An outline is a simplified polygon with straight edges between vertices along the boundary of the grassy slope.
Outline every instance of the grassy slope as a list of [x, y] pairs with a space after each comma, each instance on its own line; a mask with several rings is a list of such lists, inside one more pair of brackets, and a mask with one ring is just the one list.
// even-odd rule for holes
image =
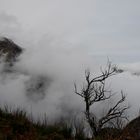
[[54, 139], [59, 140], [67, 139], [71, 137], [71, 128], [63, 124], [59, 125], [59, 124], [50, 125], [42, 124], [39, 122], [34, 122], [28, 119], [26, 112], [19, 109], [15, 110], [16, 111], [12, 110], [11, 111], [6, 108], [4, 109], [0, 109], [0, 140], [49, 140]]
[[130, 122], [131, 123], [127, 124], [127, 126], [123, 129], [122, 134], [118, 139], [119, 140], [125, 140], [123, 139], [130, 140], [140, 140], [140, 116], [138, 117]]
[[[44, 123], [36, 122], [34, 122], [30, 119], [28, 119], [26, 112], [20, 109], [13, 110], [8, 109], [8, 107], [6, 107], [3, 109], [0, 108], [0, 140], [72, 140], [75, 138], [72, 138], [72, 127], [67, 125], [66, 123], [62, 122], [57, 123], [52, 125], [47, 125], [44, 120]], [[119, 140], [123, 140], [127, 138], [129, 140], [140, 140], [140, 116], [132, 121], [126, 126], [122, 132], [121, 136], [120, 136], [117, 138], [113, 138], [113, 139], [110, 137], [112, 133], [113, 132], [114, 134], [114, 131], [109, 131], [111, 134], [108, 133], [107, 135], [106, 134], [106, 130], [103, 134], [102, 133], [100, 137], [96, 138], [96, 140]], [[83, 139], [84, 140], [84, 137], [80, 137], [76, 139], [82, 140]], [[105, 136], [107, 136], [109, 136], [107, 137], [105, 138]]]

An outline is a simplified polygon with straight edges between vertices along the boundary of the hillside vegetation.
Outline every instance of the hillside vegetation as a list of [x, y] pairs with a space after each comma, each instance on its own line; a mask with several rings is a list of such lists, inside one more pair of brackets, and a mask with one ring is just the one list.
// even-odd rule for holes
[[[87, 139], [82, 132], [75, 135], [72, 133], [73, 129], [73, 126], [68, 124], [69, 122], [66, 123], [64, 119], [56, 123], [50, 125], [48, 125], [44, 117], [44, 121], [40, 122], [41, 121], [36, 121], [36, 122], [29, 118], [25, 111], [18, 109], [14, 110], [10, 109], [7, 106], [2, 109], [1, 107], [0, 110], [0, 140], [85, 140]], [[127, 125], [123, 130], [119, 129], [107, 128], [103, 129], [99, 136], [94, 140], [139, 140], [140, 138], [140, 117], [137, 117], [137, 118], [133, 120], [129, 123]]]

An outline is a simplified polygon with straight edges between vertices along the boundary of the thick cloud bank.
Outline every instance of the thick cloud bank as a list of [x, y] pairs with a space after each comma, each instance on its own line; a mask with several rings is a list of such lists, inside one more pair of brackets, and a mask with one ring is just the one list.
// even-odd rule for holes
[[[5, 55], [1, 55], [1, 61], [0, 65], [1, 71], [0, 79], [1, 95], [1, 103], [13, 104], [25, 107], [30, 111], [37, 112], [34, 114], [44, 113], [48, 113], [48, 116], [53, 114], [58, 115], [64, 113], [64, 115], [73, 111], [79, 110], [79, 106], [82, 106], [76, 101], [81, 100], [75, 98], [73, 90], [73, 84], [76, 79], [80, 79], [83, 71], [87, 66], [90, 60], [83, 52], [74, 52], [70, 50], [64, 50], [64, 52], [59, 50], [52, 45], [50, 49], [50, 45], [52, 44], [48, 44], [48, 48], [40, 47], [34, 47], [36, 48], [31, 50], [29, 49], [23, 49], [24, 51], [18, 56], [15, 51], [14, 53], [12, 52], [17, 50], [15, 49], [10, 49], [14, 47], [11, 45], [18, 46], [10, 40], [6, 39], [1, 39], [1, 53], [2, 51], [2, 45], [5, 49]], [[11, 59], [7, 59], [11, 54], [15, 54]], [[8, 40], [9, 42], [9, 49], [7, 45]], [[14, 58], [15, 61], [10, 62]]]
[[[96, 76], [99, 72], [99, 65], [93, 61], [91, 57], [82, 51], [78, 51], [69, 49], [64, 49], [63, 44], [56, 44], [58, 45], [63, 45], [58, 48], [55, 44], [48, 43], [45, 48], [43, 41], [40, 43], [41, 47], [36, 46], [33, 48], [19, 48], [25, 51], [21, 51], [20, 55], [15, 55], [13, 61], [9, 63], [10, 59], [6, 59], [13, 50], [7, 48], [7, 54], [5, 50], [5, 55], [1, 55], [0, 72], [1, 72], [0, 79], [0, 85], [1, 91], [0, 97], [1, 103], [5, 103], [13, 105], [25, 107], [28, 111], [33, 113], [36, 116], [41, 113], [41, 114], [45, 113], [53, 119], [56, 119], [58, 116], [72, 114], [72, 113], [81, 112], [84, 110], [84, 103], [78, 96], [74, 94], [74, 87], [73, 85], [76, 81], [80, 86], [84, 80], [84, 70], [90, 66], [90, 69]], [[122, 72], [122, 73], [115, 76], [110, 79], [108, 83], [111, 84], [111, 88], [113, 92], [120, 92], [122, 89], [128, 96], [128, 101], [132, 106], [132, 112], [136, 112], [131, 116], [135, 116], [139, 107], [138, 104], [138, 91], [139, 87], [138, 84], [139, 78], [133, 76], [124, 70]], [[122, 68], [127, 67], [131, 68], [131, 65], [126, 65], [122, 64], [118, 67]], [[16, 44], [12, 41], [10, 42], [16, 46]], [[5, 42], [11, 40], [5, 39]], [[98, 109], [97, 105], [96, 107], [97, 111]], [[118, 97], [116, 95], [116, 100]], [[133, 101], [130, 100], [133, 98]], [[63, 48], [61, 51], [61, 47]], [[135, 103], [133, 102], [135, 99]]]

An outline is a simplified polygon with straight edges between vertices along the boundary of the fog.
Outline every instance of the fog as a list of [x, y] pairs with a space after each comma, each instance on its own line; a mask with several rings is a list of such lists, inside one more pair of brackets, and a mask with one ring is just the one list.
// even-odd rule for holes
[[[138, 113], [140, 96], [139, 92], [140, 88], [139, 86], [140, 78], [139, 76], [140, 70], [139, 54], [140, 50], [139, 46], [140, 44], [139, 39], [140, 35], [139, 28], [140, 11], [138, 6], [140, 3], [138, 0], [122, 1], [115, 1], [108, 0], [105, 2], [102, 0], [91, 0], [87, 1], [81, 0], [74, 0], [68, 1], [62, 0], [58, 1], [54, 0], [41, 1], [37, 0], [36, 1], [30, 0], [21, 1], [15, 0], [12, 1], [8, 0], [0, 0], [0, 37], [7, 37], [11, 39], [17, 44], [24, 49], [23, 53], [19, 56], [19, 61], [14, 64], [13, 71], [12, 73], [3, 73], [3, 63], [0, 64], [0, 69], [1, 73], [0, 78], [0, 100], [1, 104], [8, 103], [6, 104], [21, 106], [25, 107], [28, 111], [36, 115], [44, 113], [51, 117], [54, 116], [54, 117], [69, 113], [73, 111], [78, 112], [82, 112], [84, 108], [83, 100], [74, 93], [74, 82], [81, 86], [84, 80], [84, 71], [88, 68], [96, 75], [99, 71], [101, 66], [105, 65], [108, 58], [120, 68], [124, 70], [124, 72], [110, 79], [111, 89], [119, 94], [122, 89], [127, 96], [127, 100], [131, 106], [130, 116], [134, 117]], [[44, 83], [38, 91], [35, 91], [36, 82]]]

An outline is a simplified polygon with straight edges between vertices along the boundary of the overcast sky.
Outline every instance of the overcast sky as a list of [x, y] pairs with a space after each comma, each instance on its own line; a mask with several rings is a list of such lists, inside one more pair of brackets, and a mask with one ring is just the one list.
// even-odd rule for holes
[[139, 57], [140, 46], [139, 48], [140, 40], [139, 42], [140, 32], [140, 8], [139, 10], [140, 0], [106, 0], [108, 1], [100, 0], [58, 0], [23, 0], [25, 1], [17, 0], [0, 0], [0, 24], [3, 25], [0, 30], [9, 32], [15, 32], [10, 34], [19, 36], [19, 32], [27, 30], [29, 32], [36, 32], [29, 35], [37, 36], [47, 34], [63, 39], [63, 40], [78, 46], [86, 48], [88, 52], [92, 55], [101, 55], [111, 57], [115, 61], [123, 61], [132, 62], [139, 61], [140, 55]]
[[[0, 0], [0, 36], [8, 37], [12, 39], [24, 48], [30, 49], [30, 53], [33, 55], [29, 57], [31, 61], [23, 63], [27, 65], [28, 69], [33, 69], [30, 66], [33, 60], [37, 57], [42, 57], [38, 62], [44, 66], [44, 61], [41, 60], [47, 59], [52, 57], [50, 56], [57, 57], [54, 59], [46, 66], [52, 67], [56, 69], [63, 75], [64, 71], [71, 69], [71, 66], [78, 69], [80, 65], [84, 63], [85, 67], [81, 67], [81, 69], [86, 67], [92, 67], [91, 64], [99, 62], [102, 63], [106, 63], [107, 57], [114, 63], [119, 65], [131, 72], [140, 72], [140, 4], [140, 0]], [[130, 74], [126, 73], [121, 77], [123, 82], [121, 84], [118, 79], [114, 88], [119, 89], [123, 89], [128, 92], [129, 92], [129, 96], [134, 98], [130, 91], [132, 91], [135, 96], [135, 99], [137, 103], [137, 107], [139, 107], [138, 102], [139, 102], [140, 94], [137, 92], [140, 91], [139, 87], [140, 77], [134, 77]], [[32, 67], [42, 72], [34, 63]], [[50, 69], [50, 74], [53, 70], [53, 76], [57, 71]], [[72, 72], [71, 74], [77, 74], [77, 72]], [[73, 54], [69, 57], [67, 57], [68, 54]], [[36, 54], [33, 52], [31, 50], [35, 50]], [[73, 65], [67, 65], [73, 62]], [[43, 51], [39, 51], [41, 47]], [[48, 51], [46, 54], [45, 50]], [[71, 77], [74, 78], [75, 76]]]

